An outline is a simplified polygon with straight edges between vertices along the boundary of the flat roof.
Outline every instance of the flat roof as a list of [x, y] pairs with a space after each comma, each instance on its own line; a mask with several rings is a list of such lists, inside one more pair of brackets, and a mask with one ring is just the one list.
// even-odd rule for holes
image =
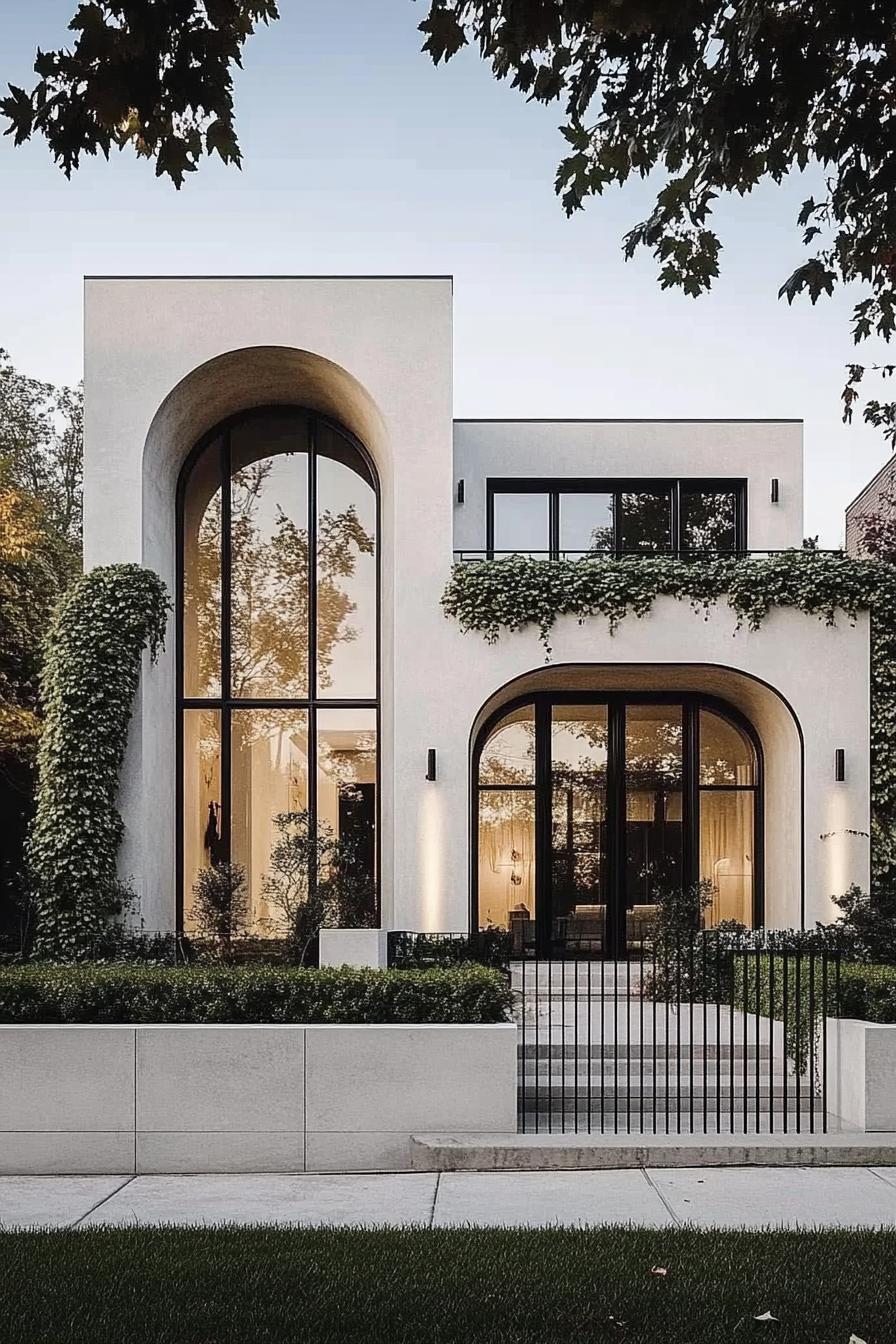
[[761, 417], [674, 417], [657, 416], [653, 417], [463, 417], [456, 417], [452, 423], [459, 424], [652, 424], [658, 423], [681, 424], [804, 424], [803, 418]]
[[112, 281], [116, 280], [131, 281], [170, 281], [174, 280], [205, 281], [309, 280], [344, 281], [371, 280], [376, 281], [390, 280], [401, 281], [415, 280], [453, 281], [453, 274], [369, 274], [347, 275], [343, 273], [338, 275], [324, 274], [185, 274], [84, 274], [83, 281]]

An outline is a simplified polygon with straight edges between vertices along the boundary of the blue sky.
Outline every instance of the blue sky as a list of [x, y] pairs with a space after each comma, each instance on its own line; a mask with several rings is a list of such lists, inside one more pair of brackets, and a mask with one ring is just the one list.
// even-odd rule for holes
[[[325, 273], [452, 273], [455, 278], [455, 412], [457, 416], [802, 417], [806, 423], [806, 529], [830, 546], [840, 543], [844, 505], [889, 455], [879, 433], [839, 423], [843, 365], [851, 356], [848, 296], [787, 309], [776, 290], [802, 257], [794, 215], [811, 185], [799, 180], [721, 205], [722, 278], [711, 295], [697, 301], [658, 289], [652, 257], [622, 262], [621, 235], [649, 209], [650, 191], [644, 183], [613, 193], [568, 222], [552, 191], [553, 174], [562, 151], [559, 109], [528, 105], [469, 52], [438, 70], [420, 53], [417, 26], [427, 7], [412, 0], [281, 0], [282, 21], [251, 39], [236, 92], [243, 172], [207, 162], [179, 193], [129, 154], [86, 163], [68, 184], [40, 141], [16, 150], [8, 137], [0, 143], [0, 339], [22, 371], [57, 381], [77, 381], [81, 367], [81, 278], [86, 273]], [[35, 46], [61, 46], [77, 0], [5, 0], [0, 80], [28, 85]]]

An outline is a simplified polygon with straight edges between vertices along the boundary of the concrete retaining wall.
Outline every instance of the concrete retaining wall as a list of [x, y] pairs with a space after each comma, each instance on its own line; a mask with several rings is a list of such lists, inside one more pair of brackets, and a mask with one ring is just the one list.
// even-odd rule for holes
[[828, 1093], [829, 1110], [849, 1125], [866, 1132], [896, 1132], [896, 1025], [875, 1024], [853, 1019], [829, 1019], [827, 1025]]
[[399, 1170], [411, 1168], [411, 1136], [437, 1133], [516, 1132], [516, 1027], [501, 1025], [243, 1026], [0, 1026], [0, 1174], [242, 1172]]

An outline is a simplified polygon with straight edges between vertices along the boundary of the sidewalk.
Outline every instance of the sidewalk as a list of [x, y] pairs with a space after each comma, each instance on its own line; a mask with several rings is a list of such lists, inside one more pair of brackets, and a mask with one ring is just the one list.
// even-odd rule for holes
[[524, 1172], [462, 1172], [355, 1175], [295, 1175], [87, 1177], [0, 1177], [0, 1227], [72, 1227], [274, 1223], [302, 1225], [536, 1226], [547, 1225], [582, 1226], [628, 1222], [654, 1227], [690, 1224], [723, 1227], [896, 1227], [896, 1168], [699, 1168]]

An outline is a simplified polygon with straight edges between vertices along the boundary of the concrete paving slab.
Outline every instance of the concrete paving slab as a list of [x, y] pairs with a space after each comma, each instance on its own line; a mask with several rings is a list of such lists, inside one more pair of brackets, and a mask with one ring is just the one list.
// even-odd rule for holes
[[417, 1224], [428, 1225], [432, 1214], [437, 1178], [432, 1174], [409, 1173], [364, 1175], [291, 1175], [139, 1176], [84, 1220], [82, 1226], [179, 1224], [190, 1225], [273, 1223], [310, 1226], [399, 1225]]
[[896, 1186], [878, 1177], [868, 1168], [771, 1168], [732, 1168], [721, 1170], [706, 1168], [653, 1169], [649, 1173], [650, 1182], [662, 1196], [679, 1222], [726, 1228], [775, 1226], [800, 1228], [857, 1226], [883, 1228], [896, 1226]]
[[465, 1225], [526, 1227], [554, 1224], [579, 1227], [607, 1223], [630, 1223], [653, 1227], [673, 1226], [674, 1220], [658, 1194], [638, 1169], [621, 1171], [549, 1172], [444, 1172], [440, 1179], [433, 1226], [442, 1227]]
[[70, 1226], [86, 1215], [99, 1204], [127, 1184], [129, 1177], [114, 1176], [1, 1176], [0, 1181], [0, 1228], [57, 1228]]

